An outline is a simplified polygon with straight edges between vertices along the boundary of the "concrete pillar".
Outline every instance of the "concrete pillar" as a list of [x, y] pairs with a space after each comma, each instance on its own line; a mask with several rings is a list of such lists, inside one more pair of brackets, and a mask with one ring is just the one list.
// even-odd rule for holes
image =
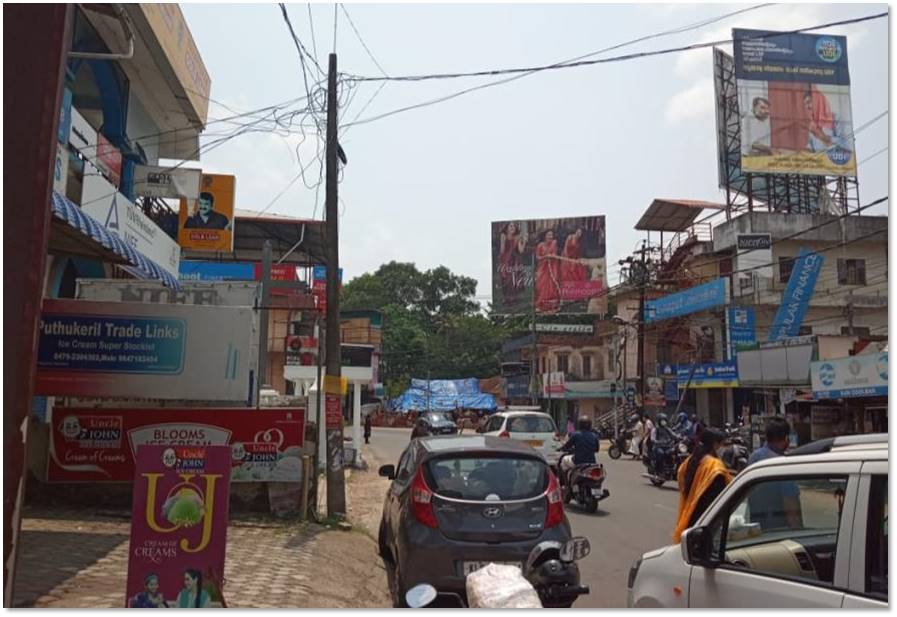
[[353, 382], [353, 440], [356, 450], [356, 461], [360, 460], [360, 454], [362, 450], [362, 440], [361, 403], [361, 392], [362, 384], [359, 382]]

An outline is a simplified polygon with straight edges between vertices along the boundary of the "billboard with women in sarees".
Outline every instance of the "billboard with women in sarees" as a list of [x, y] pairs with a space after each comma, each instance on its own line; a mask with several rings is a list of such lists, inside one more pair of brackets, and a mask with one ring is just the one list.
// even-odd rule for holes
[[605, 314], [607, 306], [607, 289], [605, 216], [596, 216], [492, 222], [493, 310], [499, 314], [528, 314], [534, 310], [539, 314]]

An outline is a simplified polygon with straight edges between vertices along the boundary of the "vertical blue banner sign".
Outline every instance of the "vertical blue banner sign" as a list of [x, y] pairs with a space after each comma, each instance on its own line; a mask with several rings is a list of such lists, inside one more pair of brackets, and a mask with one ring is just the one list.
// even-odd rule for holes
[[821, 269], [824, 262], [824, 255], [802, 248], [794, 264], [790, 279], [782, 297], [782, 301], [771, 328], [768, 341], [772, 342], [798, 335], [801, 324], [806, 314]]
[[734, 358], [738, 350], [743, 347], [756, 343], [755, 318], [753, 307], [729, 307], [727, 311], [729, 334], [729, 339], [730, 359]]

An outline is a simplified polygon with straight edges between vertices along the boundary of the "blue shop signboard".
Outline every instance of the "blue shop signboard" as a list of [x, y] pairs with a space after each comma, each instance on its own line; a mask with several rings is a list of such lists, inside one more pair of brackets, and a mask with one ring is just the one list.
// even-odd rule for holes
[[645, 302], [644, 315], [644, 321], [648, 323], [680, 316], [704, 310], [726, 304], [728, 297], [728, 279], [720, 278], [711, 282], [696, 286], [686, 290]]
[[[677, 365], [677, 382], [680, 389], [685, 387], [698, 389], [738, 387], [738, 370], [736, 361], [700, 364], [695, 365], [685, 364]], [[690, 373], [692, 378], [689, 384]]]

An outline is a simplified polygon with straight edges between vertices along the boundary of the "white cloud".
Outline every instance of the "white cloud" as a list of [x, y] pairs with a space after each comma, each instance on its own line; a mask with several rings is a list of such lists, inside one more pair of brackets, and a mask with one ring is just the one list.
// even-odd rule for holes
[[713, 113], [714, 95], [713, 82], [711, 78], [706, 78], [687, 89], [676, 94], [669, 100], [665, 113], [666, 121], [672, 124], [703, 117]]

